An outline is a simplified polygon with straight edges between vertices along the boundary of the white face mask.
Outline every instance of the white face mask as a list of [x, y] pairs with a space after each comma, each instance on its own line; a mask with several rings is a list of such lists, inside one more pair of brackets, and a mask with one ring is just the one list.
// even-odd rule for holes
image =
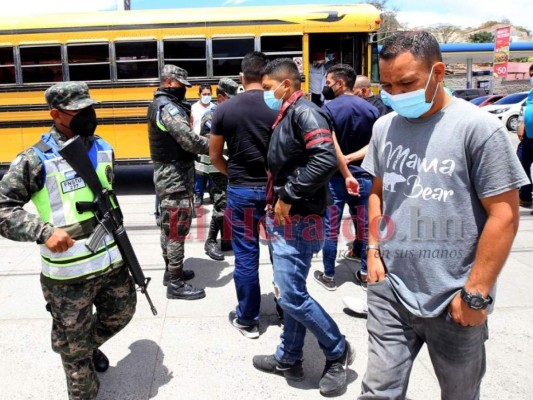
[[201, 101], [204, 105], [208, 105], [211, 102], [212, 98], [212, 97], [208, 95], [204, 95], [202, 96], [201, 97]]

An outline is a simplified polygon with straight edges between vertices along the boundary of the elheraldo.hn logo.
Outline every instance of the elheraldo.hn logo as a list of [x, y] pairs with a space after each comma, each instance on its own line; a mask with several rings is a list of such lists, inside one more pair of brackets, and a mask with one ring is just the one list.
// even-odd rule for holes
[[384, 216], [377, 218], [369, 223], [369, 235], [377, 237], [382, 241], [392, 240], [397, 241], [426, 242], [456, 242], [463, 241], [465, 237], [463, 220], [459, 215], [455, 216], [435, 216], [421, 215], [419, 207], [410, 207], [408, 217], [402, 217], [401, 223], [390, 216]]

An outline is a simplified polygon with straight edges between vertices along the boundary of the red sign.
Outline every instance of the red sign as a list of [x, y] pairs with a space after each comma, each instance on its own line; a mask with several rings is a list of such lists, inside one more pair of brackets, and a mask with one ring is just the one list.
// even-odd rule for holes
[[509, 52], [510, 41], [511, 31], [511, 26], [496, 29], [495, 39], [494, 52], [493, 75], [500, 78], [507, 77], [508, 70]]

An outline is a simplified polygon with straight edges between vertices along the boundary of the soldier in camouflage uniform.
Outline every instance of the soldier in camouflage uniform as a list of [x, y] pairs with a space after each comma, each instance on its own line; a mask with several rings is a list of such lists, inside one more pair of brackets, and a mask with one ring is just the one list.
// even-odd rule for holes
[[[40, 280], [47, 307], [53, 318], [51, 340], [53, 350], [60, 354], [66, 375], [69, 398], [73, 400], [95, 399], [99, 388], [99, 382], [95, 372], [104, 372], [109, 366], [108, 358], [97, 348], [125, 327], [134, 315], [136, 304], [136, 294], [133, 281], [111, 235], [104, 238], [104, 244], [93, 254], [86, 249], [85, 242], [98, 223], [92, 211], [77, 213], [74, 207], [77, 201], [94, 201], [94, 195], [56, 151], [70, 138], [79, 134], [86, 143], [89, 154], [103, 187], [111, 188], [113, 173], [113, 151], [107, 143], [93, 134], [97, 125], [96, 114], [92, 106], [97, 102], [90, 98], [87, 85], [82, 82], [61, 82], [46, 90], [45, 95], [54, 124], [48, 133], [43, 135], [40, 142], [18, 155], [0, 182], [0, 234], [9, 239], [19, 241], [34, 241], [40, 244], [42, 270]], [[22, 207], [32, 199], [39, 215], [28, 213]]]
[[[226, 203], [227, 176], [221, 173], [211, 164], [208, 156], [201, 156], [200, 160], [205, 166], [205, 170], [209, 175], [214, 184], [213, 193], [213, 212], [207, 239], [204, 246], [205, 251], [208, 256], [214, 260], [220, 261], [224, 260], [224, 255], [217, 247], [217, 238], [218, 232], [222, 232], [223, 225], [224, 211]], [[216, 89], [217, 99], [217, 105], [237, 94], [238, 84], [230, 78], [221, 78]], [[200, 135], [208, 138], [211, 131], [211, 122], [216, 106], [205, 113], [201, 121], [201, 128]], [[231, 250], [231, 241], [227, 240], [221, 234], [221, 251]]]
[[156, 193], [161, 198], [161, 245], [166, 268], [163, 282], [167, 287], [167, 298], [193, 300], [205, 297], [205, 290], [192, 287], [186, 281], [194, 277], [193, 271], [183, 269], [185, 237], [189, 234], [193, 209], [194, 163], [196, 155], [208, 152], [208, 140], [194, 133], [190, 125], [190, 107], [185, 101], [186, 87], [192, 86], [187, 80], [187, 71], [174, 65], [166, 64], [161, 75], [161, 87], [155, 92], [154, 99], [148, 110], [148, 125], [151, 156], [154, 166], [154, 181]]

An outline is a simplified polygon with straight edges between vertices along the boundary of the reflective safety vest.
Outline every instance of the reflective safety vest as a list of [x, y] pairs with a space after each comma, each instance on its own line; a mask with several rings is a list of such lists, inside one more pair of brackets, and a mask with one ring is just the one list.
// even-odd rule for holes
[[209, 156], [201, 154], [200, 156], [199, 154], [199, 161], [195, 161], [195, 167], [196, 171], [201, 173], [206, 174], [220, 173], [218, 169], [214, 166], [212, 164]]
[[[52, 225], [66, 230], [75, 241], [74, 245], [65, 252], [53, 253], [43, 243], [40, 247], [41, 254], [42, 274], [50, 279], [65, 281], [99, 273], [114, 265], [122, 262], [122, 257], [118, 248], [111, 235], [107, 235], [95, 253], [90, 252], [85, 245], [87, 238], [93, 231], [97, 223], [94, 213], [90, 211], [80, 213], [76, 212], [76, 201], [93, 202], [95, 197], [92, 192], [67, 162], [58, 153], [59, 147], [54, 138], [49, 134], [44, 134], [40, 143], [32, 147], [43, 163], [43, 187], [31, 196], [41, 218]], [[113, 176], [113, 155], [112, 148], [103, 140], [97, 137], [89, 150], [88, 154], [103, 187], [110, 189]]]

